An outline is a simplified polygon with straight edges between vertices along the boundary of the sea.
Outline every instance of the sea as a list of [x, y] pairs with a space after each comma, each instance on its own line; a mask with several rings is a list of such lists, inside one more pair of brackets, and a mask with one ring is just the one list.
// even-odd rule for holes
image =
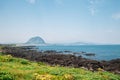
[[[58, 51], [63, 51], [63, 53], [64, 54], [68, 54], [79, 53], [83, 52], [88, 53], [92, 53], [96, 55], [94, 56], [89, 56], [81, 55], [82, 57], [94, 60], [102, 61], [100, 60], [106, 60], [106, 61], [119, 58], [120, 60], [120, 45], [78, 45], [74, 46], [76, 45], [70, 45], [72, 46], [68, 45], [64, 46], [66, 45], [50, 45], [48, 46], [38, 46], [39, 51], [54, 50], [60, 52]], [[68, 51], [68, 53], [65, 53], [64, 51]]]

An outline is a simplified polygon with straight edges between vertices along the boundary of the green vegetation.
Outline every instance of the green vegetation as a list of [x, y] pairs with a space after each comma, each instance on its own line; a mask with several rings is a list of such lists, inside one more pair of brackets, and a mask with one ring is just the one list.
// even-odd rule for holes
[[63, 67], [57, 66], [51, 66], [41, 62], [37, 63], [38, 62], [33, 62], [23, 59], [19, 58], [15, 58], [10, 55], [4, 55], [0, 54], [0, 80], [120, 80], [120, 75], [116, 75], [108, 72], [105, 72], [100, 69], [99, 70], [98, 72], [92, 72], [84, 69], [78, 68]]

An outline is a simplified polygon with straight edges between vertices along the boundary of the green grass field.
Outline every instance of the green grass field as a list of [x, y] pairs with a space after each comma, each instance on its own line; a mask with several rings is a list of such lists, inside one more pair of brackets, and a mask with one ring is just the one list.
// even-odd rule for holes
[[52, 67], [52, 66], [46, 64], [41, 62], [37, 63], [38, 62], [33, 62], [23, 59], [19, 58], [15, 58], [10, 55], [2, 55], [2, 53], [0, 53], [0, 80], [120, 80], [120, 75], [116, 75], [112, 73], [107, 72], [100, 70], [97, 72], [93, 72], [80, 68], [63, 67], [57, 66]]

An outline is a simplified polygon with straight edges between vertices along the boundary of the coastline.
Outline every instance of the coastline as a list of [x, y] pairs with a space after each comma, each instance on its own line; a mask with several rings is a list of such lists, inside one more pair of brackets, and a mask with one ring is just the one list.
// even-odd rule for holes
[[115, 73], [120, 74], [120, 59], [115, 59], [108, 61], [101, 61], [93, 60], [85, 58], [84, 58], [81, 56], [77, 56], [70, 54], [58, 54], [57, 51], [47, 51], [39, 52], [34, 49], [34, 47], [4, 47], [3, 46], [2, 51], [5, 54], [9, 54], [15, 57], [23, 58], [33, 61], [40, 62], [44, 62], [51, 65], [52, 66], [56, 65], [65, 66], [73, 67], [77, 68], [81, 68], [81, 67], [86, 69], [89, 70], [94, 71], [98, 71], [98, 69], [100, 69], [104, 71], [107, 71]]

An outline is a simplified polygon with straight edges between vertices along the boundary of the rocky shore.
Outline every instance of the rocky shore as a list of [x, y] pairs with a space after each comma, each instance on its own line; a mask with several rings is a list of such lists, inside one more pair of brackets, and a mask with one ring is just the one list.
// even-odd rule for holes
[[[9, 54], [15, 57], [18, 57], [27, 59], [33, 61], [40, 62], [44, 62], [53, 66], [55, 65], [66, 66], [78, 68], [82, 67], [83, 68], [93, 71], [101, 70], [104, 71], [109, 71], [115, 73], [120, 74], [120, 59], [116, 59], [108, 61], [100, 61], [92, 60], [84, 58], [81, 56], [76, 56], [73, 54], [65, 54], [59, 53], [56, 51], [51, 50], [47, 51], [39, 51], [39, 52], [34, 49], [36, 48], [31, 46], [29, 47], [3, 47], [2, 49], [2, 53], [7, 54]], [[89, 56], [93, 55], [94, 57], [94, 54], [85, 54]]]

